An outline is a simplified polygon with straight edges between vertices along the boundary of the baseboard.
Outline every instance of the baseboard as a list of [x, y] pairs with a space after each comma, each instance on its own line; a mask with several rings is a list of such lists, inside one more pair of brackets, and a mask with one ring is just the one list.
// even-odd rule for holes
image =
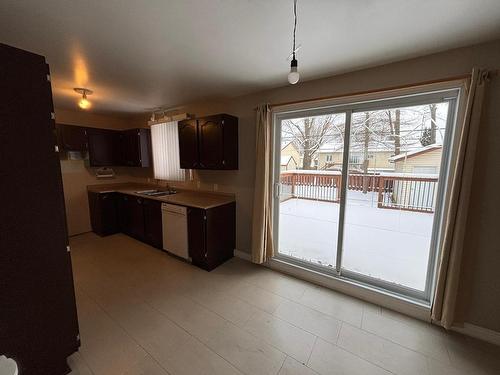
[[247, 261], [251, 261], [251, 255], [248, 253], [240, 250], [236, 250], [235, 248], [234, 252], [234, 256]]
[[452, 330], [465, 335], [500, 346], [500, 332], [481, 327], [473, 324], [468, 323], [464, 323], [464, 326], [462, 327], [453, 326], [451, 329]]

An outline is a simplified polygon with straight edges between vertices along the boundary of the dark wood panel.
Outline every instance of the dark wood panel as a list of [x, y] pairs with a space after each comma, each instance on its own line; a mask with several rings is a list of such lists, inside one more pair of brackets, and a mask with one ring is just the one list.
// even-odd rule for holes
[[206, 211], [201, 209], [191, 208], [188, 211], [188, 241], [189, 255], [192, 259], [193, 264], [203, 268], [206, 263], [206, 259], [207, 255], [206, 250], [206, 224], [205, 226]]
[[121, 145], [120, 132], [107, 129], [87, 128], [87, 132], [89, 153], [89, 162], [92, 167], [112, 166], [121, 165], [123, 164], [122, 159]]
[[188, 233], [189, 253], [192, 259], [193, 264], [208, 271], [212, 270], [233, 256], [235, 245], [235, 202], [206, 210], [198, 209], [188, 209]]
[[145, 237], [144, 216], [143, 203], [143, 198], [130, 196], [128, 207], [129, 221], [129, 235], [143, 242]]
[[219, 114], [198, 119], [180, 121], [178, 126], [179, 134], [179, 139], [180, 161], [181, 168], [195, 169], [224, 170], [238, 169], [238, 118], [225, 114]]
[[93, 231], [101, 236], [106, 236], [119, 232], [118, 213], [118, 197], [116, 193], [100, 193], [88, 192], [90, 214], [92, 229]]
[[216, 116], [205, 119], [198, 120], [199, 144], [199, 165], [201, 168], [212, 169], [223, 169], [224, 165], [223, 163], [224, 159], [224, 139], [223, 120], [221, 116]]
[[187, 169], [197, 169], [199, 166], [198, 136], [198, 131], [197, 120], [185, 120], [178, 123], [179, 147], [180, 167]]
[[[79, 346], [77, 318], [70, 255], [65, 248], [68, 244], [63, 193], [59, 157], [55, 150], [56, 142], [54, 121], [50, 119], [53, 109], [50, 83], [47, 78], [48, 68], [43, 57], [0, 44], [0, 143], [0, 180], [9, 182], [0, 184], [3, 200], [0, 212], [0, 272], [2, 283], [0, 298], [0, 352], [15, 359], [23, 375], [63, 374], [67, 372], [66, 357], [75, 351]], [[23, 147], [18, 146], [21, 139]]]
[[157, 248], [161, 249], [163, 248], [162, 223], [162, 219], [161, 202], [154, 200], [148, 199], [144, 199], [143, 203], [144, 211], [144, 236], [145, 242]]
[[59, 138], [58, 142], [61, 150], [70, 151], [75, 151], [84, 152], [88, 150], [87, 136], [85, 127], [70, 125], [61, 124], [57, 124], [57, 129]]

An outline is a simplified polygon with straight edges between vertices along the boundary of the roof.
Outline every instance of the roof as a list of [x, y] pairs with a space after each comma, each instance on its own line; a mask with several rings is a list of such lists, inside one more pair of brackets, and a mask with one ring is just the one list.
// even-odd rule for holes
[[293, 157], [294, 156], [289, 155], [287, 156], [281, 156], [281, 161], [280, 165], [283, 166], [287, 166], [292, 159], [297, 165], [297, 163]]
[[427, 146], [426, 146], [416, 150], [404, 152], [398, 155], [393, 156], [389, 158], [389, 162], [393, 162], [404, 159], [412, 158], [431, 151], [437, 150], [442, 148], [442, 144], [432, 144]]

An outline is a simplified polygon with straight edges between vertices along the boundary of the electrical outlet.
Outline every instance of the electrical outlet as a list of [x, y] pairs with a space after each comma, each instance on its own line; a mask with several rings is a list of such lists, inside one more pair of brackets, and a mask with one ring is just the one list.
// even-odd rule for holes
[[218, 191], [218, 184], [213, 184], [213, 189], [214, 191]]

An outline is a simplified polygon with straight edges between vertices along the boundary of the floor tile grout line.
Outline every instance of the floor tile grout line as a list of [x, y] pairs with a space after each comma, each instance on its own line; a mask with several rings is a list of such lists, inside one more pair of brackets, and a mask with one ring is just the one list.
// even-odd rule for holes
[[[446, 365], [450, 365], [451, 363], [444, 362], [436, 358], [424, 353], [409, 347], [403, 345], [388, 338], [369, 331], [362, 328], [357, 327], [346, 322], [342, 322], [342, 325], [346, 324], [356, 329], [358, 329], [369, 335], [375, 336], [376, 337], [381, 340], [386, 341], [392, 344], [422, 356], [429, 360], [434, 360], [438, 362]], [[339, 331], [339, 338], [340, 336], [340, 329]], [[337, 345], [338, 347], [338, 344], [334, 344]]]
[[[224, 320], [226, 323], [231, 325], [238, 329], [239, 329], [250, 335], [254, 338], [272, 347], [286, 356], [289, 356], [294, 359], [300, 362], [299, 360], [288, 353], [284, 352], [284, 351], [273, 344], [249, 331], [243, 327], [236, 324], [230, 321], [218, 313], [214, 311], [188, 296], [181, 296], [188, 299], [189, 299], [193, 302], [205, 308], [219, 317]], [[201, 340], [188, 331], [186, 329], [186, 332], [194, 337], [198, 340], [203, 343]], [[157, 311], [164, 315], [171, 320], [169, 317], [159, 310]], [[270, 314], [263, 310], [261, 310], [265, 313]], [[152, 308], [156, 309], [153, 305]], [[181, 325], [180, 327], [185, 330]], [[173, 321], [176, 325], [175, 321]], [[316, 335], [312, 334], [316, 337]]]
[[[325, 313], [312, 307], [298, 301], [279, 294], [266, 289], [258, 285], [244, 281], [248, 285], [250, 285], [261, 289], [265, 291], [276, 295], [293, 303], [296, 303], [300, 305], [318, 312], [325, 315], [333, 318], [341, 322], [341, 328], [344, 322], [349, 325], [353, 325], [330, 314]], [[436, 360], [441, 363], [444, 363], [439, 360], [429, 356], [414, 349], [407, 347], [387, 338], [374, 333], [367, 330], [362, 327], [352, 326], [360, 329], [368, 333], [376, 336], [382, 339], [404, 348], [422, 355], [422, 356], [426, 357], [427, 361], [431, 360]], [[202, 304], [195, 300], [192, 300], [196, 303], [206, 308], [214, 313], [219, 316], [227, 322], [241, 329], [238, 325], [231, 322], [219, 314], [211, 310], [209, 307]], [[178, 325], [175, 321], [173, 321], [167, 316], [160, 311], [158, 311], [167, 317], [171, 321], [185, 331], [191, 336], [206, 346], [203, 342], [182, 327]], [[270, 315], [306, 332], [308, 331], [300, 327], [296, 326], [292, 323], [278, 317], [272, 313]], [[246, 300], [239, 298], [238, 299], [242, 300], [257, 309], [269, 314], [270, 313], [250, 303]], [[104, 308], [100, 305], [92, 298], [91, 298], [101, 309], [105, 311], [110, 318], [115, 321]], [[410, 326], [405, 324], [404, 323], [390, 317], [386, 317], [386, 318], [399, 323], [403, 324], [408, 327]], [[363, 307], [362, 312], [362, 324], [363, 322], [365, 313], [365, 309]], [[445, 345], [446, 350], [449, 358], [449, 348]], [[304, 295], [308, 286], [305, 287], [302, 296]], [[257, 339], [262, 340], [261, 338], [252, 334], [252, 336], [256, 337]], [[288, 354], [281, 351], [280, 349], [276, 348], [279, 351], [288, 356]], [[308, 332], [316, 336], [315, 341], [317, 341], [318, 336], [310, 332]], [[227, 362], [228, 362], [233, 366], [231, 363], [221, 356], [219, 356]], [[90, 297], [89, 293], [85, 291], [83, 292]], [[106, 272], [103, 272], [108, 276], [112, 276]], [[312, 284], [313, 287], [320, 288], [313, 284]], [[207, 348], [214, 352], [211, 348], [207, 346]], [[358, 357], [366, 361], [367, 360], [356, 355]], [[93, 267], [95, 262], [91, 262]], [[156, 310], [157, 310], [154, 306], [150, 306]], [[336, 293], [340, 293], [341, 292], [332, 291]], [[237, 295], [232, 294], [233, 296], [238, 297]], [[146, 349], [145, 351], [150, 355], [150, 354]], [[366, 303], [365, 301], [361, 301], [362, 303]], [[340, 336], [340, 328], [338, 334]], [[274, 345], [270, 344], [269, 345], [274, 347]], [[343, 350], [349, 351], [340, 347]], [[146, 301], [143, 302], [147, 303], [151, 305]], [[180, 274], [180, 271], [176, 272]], [[85, 289], [82, 286], [81, 289]], [[345, 295], [348, 297], [352, 298], [352, 297]], [[328, 342], [328, 340], [322, 340]], [[123, 327], [119, 326], [123, 329]], [[215, 352], [217, 355], [219, 354]], [[354, 355], [354, 353], [350, 353]], [[247, 333], [251, 334], [250, 332]], [[337, 341], [338, 343], [338, 336]], [[266, 342], [265, 340], [262, 341]], [[273, 270], [270, 271], [273, 272]]]
[[163, 370], [165, 371], [167, 375], [172, 375], [168, 370], [164, 368], [162, 364], [145, 348], [141, 345], [133, 335], [132, 336], [128, 330], [127, 330], [97, 301], [86, 291], [84, 289], [83, 291], [87, 296], [90, 299], [99, 307], [99, 309], [105, 313], [122, 331], [146, 353], [145, 357], [148, 356]]
[[[246, 372], [239, 368], [227, 359], [218, 353], [212, 348], [204, 342], [199, 338], [193, 334], [162, 311], [147, 301], [144, 301], [148, 306], [163, 316], [176, 326], [182, 330], [209, 350], [209, 351], [213, 353], [219, 357], [226, 362], [237, 371], [243, 374], [246, 374]], [[220, 316], [227, 323], [233, 324], [233, 323], [224, 318]], [[181, 296], [185, 298], [187, 297]], [[192, 301], [196, 303], [198, 302]]]
[[316, 346], [317, 340], [318, 340], [318, 336], [316, 336], [310, 353], [309, 354], [308, 358], [305, 364], [303, 365], [306, 365], [308, 367], [312, 354]]

